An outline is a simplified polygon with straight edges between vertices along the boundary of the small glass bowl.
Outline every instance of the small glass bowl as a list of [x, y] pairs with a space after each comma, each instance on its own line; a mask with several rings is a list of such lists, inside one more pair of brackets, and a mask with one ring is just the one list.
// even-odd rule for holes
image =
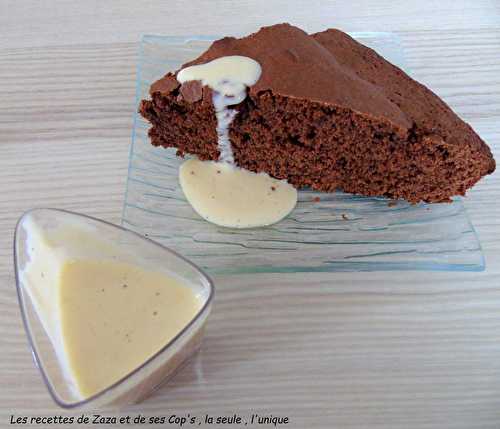
[[[193, 263], [171, 250], [132, 231], [95, 218], [59, 209], [40, 208], [31, 210], [22, 215], [16, 226], [14, 241], [14, 258], [18, 299], [25, 328], [35, 362], [52, 397], [59, 406], [68, 409], [93, 409], [104, 407], [121, 408], [128, 404], [140, 402], [171, 377], [179, 367], [198, 351], [200, 347], [206, 321], [211, 309], [214, 292], [214, 287], [210, 278]], [[138, 367], [116, 382], [90, 397], [83, 398], [74, 390], [74, 385], [57, 354], [56, 350], [38, 315], [32, 298], [23, 279], [22, 271], [29, 259], [29, 244], [26, 225], [28, 221], [42, 227], [49, 235], [51, 228], [67, 225], [81, 227], [84, 233], [98, 234], [100, 242], [113, 244], [107, 249], [118, 249], [111, 257], [115, 260], [126, 262], [174, 275], [192, 287], [203, 302], [200, 310], [179, 334]]]

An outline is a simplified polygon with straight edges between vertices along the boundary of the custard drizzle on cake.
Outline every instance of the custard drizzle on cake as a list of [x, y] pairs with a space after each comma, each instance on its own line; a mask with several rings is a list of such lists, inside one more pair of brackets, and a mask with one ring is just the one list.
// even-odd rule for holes
[[238, 111], [227, 107], [241, 103], [247, 97], [246, 89], [257, 82], [261, 74], [261, 67], [258, 62], [248, 57], [235, 55], [222, 57], [204, 64], [187, 67], [179, 71], [176, 78], [181, 84], [195, 80], [200, 81], [214, 91], [212, 99], [217, 119], [217, 129], [219, 152], [220, 152], [219, 161], [226, 162], [234, 165], [234, 158], [229, 135], [229, 126]]
[[212, 100], [216, 115], [219, 156], [218, 162], [201, 161], [193, 159], [186, 161], [181, 167], [179, 173], [179, 181], [186, 197], [196, 212], [206, 220], [221, 226], [240, 228], [248, 228], [269, 225], [277, 222], [290, 213], [297, 203], [297, 190], [285, 181], [272, 178], [266, 173], [256, 173], [236, 167], [229, 134], [229, 125], [239, 111], [228, 108], [240, 103], [247, 97], [247, 88], [257, 82], [261, 74], [261, 65], [251, 58], [243, 56], [225, 56], [203, 64], [186, 67], [178, 72], [177, 81], [182, 84], [196, 80], [213, 90]]

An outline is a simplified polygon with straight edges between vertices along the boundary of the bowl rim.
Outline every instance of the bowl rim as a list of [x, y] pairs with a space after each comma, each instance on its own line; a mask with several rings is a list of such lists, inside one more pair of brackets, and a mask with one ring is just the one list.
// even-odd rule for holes
[[[26, 211], [20, 216], [16, 223], [13, 241], [13, 248], [14, 266], [17, 298], [25, 331], [35, 364], [38, 368], [41, 374], [45, 385], [56, 404], [65, 409], [74, 409], [93, 402], [98, 399], [103, 397], [134, 375], [146, 367], [160, 355], [175, 344], [200, 318], [210, 306], [215, 296], [215, 288], [214, 283], [210, 276], [200, 267], [185, 257], [170, 248], [163, 245], [139, 233], [119, 225], [88, 215], [68, 210], [49, 207], [37, 207]], [[191, 320], [180, 332], [145, 361], [112, 384], [96, 393], [84, 399], [73, 402], [67, 402], [60, 399], [57, 393], [53, 388], [37, 350], [36, 343], [32, 335], [24, 302], [24, 293], [22, 289], [18, 267], [18, 234], [20, 226], [25, 218], [32, 213], [39, 211], [52, 211], [82, 218], [116, 228], [126, 233], [130, 233], [143, 240], [171, 254], [189, 265], [200, 274], [207, 284], [209, 289], [209, 294], [201, 308]]]

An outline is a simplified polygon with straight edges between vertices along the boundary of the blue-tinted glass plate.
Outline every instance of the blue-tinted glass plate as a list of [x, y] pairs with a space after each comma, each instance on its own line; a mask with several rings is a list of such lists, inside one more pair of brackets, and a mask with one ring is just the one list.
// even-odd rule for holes
[[[182, 160], [176, 157], [173, 149], [154, 148], [147, 137], [148, 123], [136, 113], [134, 124], [127, 188], [122, 221], [123, 225], [174, 249], [211, 273], [300, 272], [407, 270], [433, 270], [480, 271], [484, 269], [484, 260], [478, 239], [460, 199], [450, 204], [425, 204], [411, 205], [401, 200], [392, 206], [387, 199], [363, 197], [342, 193], [327, 194], [306, 190], [299, 191], [299, 203], [289, 217], [272, 226], [248, 230], [229, 229], [216, 226], [201, 219], [188, 204], [178, 184], [178, 168]], [[167, 72], [196, 57], [209, 46], [214, 37], [184, 37], [144, 36], [141, 44], [138, 68], [136, 109], [140, 100], [148, 97], [149, 85]], [[404, 56], [398, 37], [390, 33], [353, 33], [353, 37], [376, 50], [391, 62], [405, 69]]]

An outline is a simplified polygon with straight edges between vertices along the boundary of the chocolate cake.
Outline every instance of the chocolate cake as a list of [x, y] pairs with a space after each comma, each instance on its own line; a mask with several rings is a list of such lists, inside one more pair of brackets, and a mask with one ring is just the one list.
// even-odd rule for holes
[[[405, 199], [411, 202], [443, 202], [455, 195], [462, 195], [483, 176], [494, 171], [495, 163], [489, 148], [467, 123], [463, 121], [435, 94], [373, 51], [339, 30], [333, 29], [310, 35], [287, 23], [263, 28], [258, 32], [240, 39], [229, 37], [214, 42], [206, 52], [183, 67], [207, 62], [223, 56], [240, 55], [255, 59], [263, 67], [260, 79], [248, 89], [248, 95], [244, 101], [233, 107], [239, 111], [230, 126], [229, 134], [237, 166], [257, 172], [264, 171], [274, 177], [287, 180], [298, 188], [303, 187], [329, 192], [339, 189], [349, 193]], [[178, 155], [194, 154], [203, 160], [217, 160], [219, 155], [217, 143], [216, 122], [211, 89], [196, 81], [180, 84], [176, 79], [176, 73], [168, 73], [150, 87], [151, 100], [143, 100], [139, 111], [152, 125], [149, 134], [153, 145], [178, 148]]]

